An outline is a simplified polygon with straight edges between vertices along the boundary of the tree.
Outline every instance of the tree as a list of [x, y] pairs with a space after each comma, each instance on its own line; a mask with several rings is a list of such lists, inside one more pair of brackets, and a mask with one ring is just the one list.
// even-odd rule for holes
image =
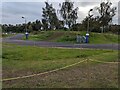
[[32, 23], [30, 22], [28, 22], [28, 32], [32, 32], [33, 30]]
[[17, 31], [13, 31], [16, 32], [26, 32], [24, 31], [25, 27], [21, 24], [17, 24], [19, 25], [16, 25]]
[[42, 19], [43, 29], [46, 30], [48, 29], [48, 23], [46, 19]]
[[77, 15], [78, 7], [74, 9], [74, 3], [69, 0], [65, 0], [65, 2], [63, 2], [60, 10], [60, 13], [65, 23], [69, 28], [74, 24], [76, 24], [76, 21], [78, 17]]
[[63, 20], [59, 20], [59, 27], [58, 25], [57, 29], [64, 29], [64, 21]]
[[93, 17], [89, 17], [87, 16], [82, 22], [83, 28], [85, 30], [87, 30], [88, 22], [88, 18], [89, 18], [89, 31], [92, 32], [100, 32], [100, 25], [99, 20], [99, 16]]
[[116, 15], [115, 14], [117, 8], [115, 7], [111, 7], [112, 3], [108, 1], [106, 2], [107, 3], [103, 2], [99, 5], [101, 6], [97, 8], [98, 11], [100, 15], [99, 22], [102, 28], [103, 28], [102, 31], [103, 33], [104, 31], [105, 26], [106, 26], [110, 25], [108, 24], [112, 22], [112, 18]]
[[36, 20], [35, 23], [35, 29], [36, 31], [41, 30], [41, 26], [42, 26], [40, 21], [38, 20]]
[[42, 20], [44, 30], [45, 29], [55, 29], [59, 26], [59, 22], [58, 18], [56, 14], [56, 11], [53, 7], [51, 3], [50, 5], [47, 1], [46, 3], [45, 1], [46, 7], [41, 9], [43, 9], [43, 14], [42, 15], [43, 19]]
[[8, 26], [9, 25], [6, 24], [2, 25], [2, 32], [8, 32]]

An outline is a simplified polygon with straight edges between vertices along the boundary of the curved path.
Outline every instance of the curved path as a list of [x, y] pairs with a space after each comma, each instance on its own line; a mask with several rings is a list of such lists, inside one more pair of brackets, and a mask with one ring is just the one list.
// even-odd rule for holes
[[118, 44], [69, 44], [65, 43], [51, 42], [41, 41], [37, 41], [23, 40], [19, 40], [25, 35], [23, 34], [18, 34], [15, 36], [11, 37], [2, 39], [2, 42], [13, 43], [13, 44], [24, 45], [36, 46], [45, 47], [55, 47], [70, 48], [83, 48], [98, 49], [107, 49], [120, 50], [118, 47]]

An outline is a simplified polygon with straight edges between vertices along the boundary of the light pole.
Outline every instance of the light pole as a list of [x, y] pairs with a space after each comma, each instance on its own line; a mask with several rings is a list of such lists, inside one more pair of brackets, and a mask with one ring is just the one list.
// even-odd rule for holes
[[94, 10], [92, 9], [90, 9], [88, 13], [88, 22], [87, 33], [89, 33], [89, 22], [90, 16], [91, 18], [90, 12]]
[[88, 13], [88, 22], [87, 26], [88, 24], [87, 28], [86, 39], [86, 43], [90, 42], [89, 41], [89, 18], [93, 16], [89, 14], [91, 13], [90, 12], [94, 10], [92, 9], [90, 9]]
[[25, 20], [25, 30], [27, 33], [27, 29], [26, 22], [27, 22], [25, 17], [21, 17]]
[[27, 31], [27, 27], [26, 18], [24, 17], [21, 18], [25, 19], [25, 28], [26, 34], [25, 32], [26, 39], [28, 39], [28, 35], [29, 35]]

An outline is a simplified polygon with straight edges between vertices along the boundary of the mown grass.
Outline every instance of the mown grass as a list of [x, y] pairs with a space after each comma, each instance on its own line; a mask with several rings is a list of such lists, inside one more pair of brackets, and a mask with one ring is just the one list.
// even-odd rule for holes
[[[81, 36], [85, 36], [86, 32], [81, 31], [83, 32], [71, 31], [43, 31], [45, 32], [40, 32], [34, 35], [32, 33], [29, 37], [29, 40], [45, 41], [47, 41], [60, 42], [75, 43], [76, 43], [76, 37], [79, 33]], [[94, 33], [90, 32], [90, 36], [89, 41], [90, 44], [107, 44], [114, 43], [118, 43], [118, 35], [107, 33]], [[25, 37], [24, 38], [25, 40]]]
[[109, 43], [107, 44], [112, 43], [118, 43], [118, 35], [106, 33], [104, 34], [105, 33], [101, 34], [91, 33], [90, 36], [90, 43], [96, 43], [94, 44], [100, 43], [104, 44]]
[[[47, 71], [63, 67], [67, 65], [69, 65], [78, 62], [82, 60], [89, 59], [107, 61], [107, 62], [112, 61], [117, 61], [118, 59], [117, 60], [118, 51], [110, 50], [101, 50], [83, 49], [68, 49], [50, 48], [35, 47], [27, 46], [19, 46], [11, 44], [3, 44], [2, 50], [3, 48], [2, 57], [3, 74], [3, 78], [15, 77], [19, 76], [28, 75], [35, 73], [38, 73]], [[20, 83], [15, 82], [11, 85], [10, 81], [9, 84], [3, 82], [3, 86], [12, 87], [32, 87], [28, 85], [28, 86], [22, 84], [22, 82]], [[66, 86], [70, 86], [66, 84], [59, 84], [59, 80], [58, 82], [55, 81], [48, 81], [51, 82], [50, 84], [46, 82], [48, 86], [43, 86], [46, 87], [50, 87], [51, 83], [54, 84], [54, 87], [57, 87], [57, 84], [59, 87]], [[95, 62], [92, 62], [92, 64], [89, 60], [90, 66], [92, 66], [100, 63]], [[85, 63], [83, 63], [79, 65], [81, 65], [84, 70], [85, 66], [86, 68]], [[36, 85], [33, 87], [42, 87], [41, 84], [42, 85], [40, 81], [40, 85], [37, 86]], [[70, 68], [66, 69], [68, 70], [72, 69]], [[33, 83], [34, 85], [34, 82], [30, 83], [32, 84]], [[51, 80], [50, 78], [47, 80]], [[36, 80], [38, 79], [35, 79], [32, 81]], [[76, 86], [75, 84], [72, 86]], [[70, 72], [69, 74], [71, 74]], [[54, 83], [56, 82], [56, 84]]]
[[[28, 40], [33, 40], [40, 41], [45, 40], [53, 35], [53, 32], [45, 31], [47, 32], [42, 32], [35, 34], [31, 33], [33, 34], [30, 34]], [[27, 40], [25, 39], [27, 38], [23, 37], [24, 40]]]
[[[110, 52], [109, 50], [104, 51], [98, 50], [84, 50], [68, 49], [64, 49], [50, 48], [46, 48], [32, 47], [32, 48], [29, 46], [18, 46], [14, 45], [12, 46], [6, 45], [4, 46], [3, 44], [3, 53], [2, 57], [3, 59], [3, 63], [4, 65], [9, 67], [9, 65], [12, 67], [11, 65], [13, 65], [15, 69], [17, 67], [21, 69], [22, 68], [29, 68], [29, 64], [33, 64], [33, 62], [35, 62], [34, 64], [39, 64], [37, 65], [30, 65], [32, 68], [32, 66], [37, 69], [38, 68], [42, 70], [44, 70], [45, 67], [46, 71], [48, 69], [55, 69], [53, 68], [60, 66], [58, 67], [64, 66], [61, 64], [65, 64], [69, 63], [68, 64], [79, 61], [79, 57], [80, 59], [89, 57], [100, 54], [104, 52], [107, 53], [105, 52]], [[77, 60], [74, 60], [75, 59]], [[39, 65], [40, 64], [42, 65]], [[42, 67], [44, 68], [41, 68]]]

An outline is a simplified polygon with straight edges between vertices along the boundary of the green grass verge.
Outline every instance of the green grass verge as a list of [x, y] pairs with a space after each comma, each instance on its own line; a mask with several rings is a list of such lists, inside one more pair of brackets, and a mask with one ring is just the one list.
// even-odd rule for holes
[[[82, 36], [85, 36], [86, 32], [82, 32], [70, 31], [42, 31], [44, 32], [40, 32], [34, 35], [32, 34], [29, 35], [29, 40], [44, 41], [60, 42], [72, 43], [76, 43], [76, 35], [79, 34]], [[118, 43], [118, 35], [107, 33], [94, 33], [90, 32], [89, 43], [92, 44], [105, 44]], [[25, 40], [25, 36], [23, 39]]]
[[[42, 32], [35, 34], [30, 34], [28, 40], [33, 40], [40, 41], [45, 40], [52, 36], [53, 34], [53, 32], [45, 31], [47, 32]], [[24, 38], [23, 36], [23, 40], [26, 40], [25, 36]]]
[[35, 71], [39, 71], [44, 72], [42, 71], [50, 70], [74, 63], [80, 61], [82, 59], [87, 58], [91, 58], [99, 60], [108, 61], [112, 61], [117, 60], [117, 51], [107, 50], [93, 50], [75, 49], [63, 49], [51, 48], [47, 48], [33, 47], [27, 46], [5, 45], [3, 43], [3, 50], [2, 55], [3, 63], [3, 67], [5, 67], [9, 68], [10, 72], [12, 70], [14, 72], [16, 71], [25, 69], [25, 70], [29, 69], [29, 70], [31, 69]]

